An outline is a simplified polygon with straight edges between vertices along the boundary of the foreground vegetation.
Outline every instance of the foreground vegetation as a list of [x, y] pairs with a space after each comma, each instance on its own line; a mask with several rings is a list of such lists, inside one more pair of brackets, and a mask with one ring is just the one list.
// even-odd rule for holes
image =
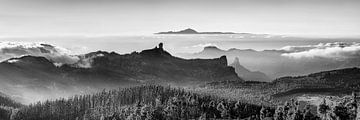
[[145, 119], [154, 119], [158, 120], [165, 119], [186, 119], [209, 118], [246, 118], [252, 116], [256, 116], [260, 110], [261, 106], [223, 99], [217, 97], [187, 92], [183, 89], [159, 86], [147, 85], [149, 86], [141, 86], [101, 92], [93, 95], [85, 95], [77, 96], [67, 99], [60, 99], [52, 101], [39, 102], [20, 109], [17, 115], [14, 119], [21, 120], [60, 120], [65, 119], [69, 120], [73, 119], [92, 120], [102, 120]]
[[210, 119], [237, 119], [260, 120], [356, 120], [360, 119], [360, 110], [356, 94], [337, 99], [330, 97], [324, 98], [314, 111], [310, 105], [301, 106], [299, 101], [293, 99], [278, 106], [270, 106], [250, 104], [240, 100], [228, 99], [221, 97], [195, 92], [190, 92], [181, 88], [176, 88], [153, 85], [140, 86], [115, 90], [104, 91], [91, 95], [79, 95], [66, 99], [62, 98], [57, 100], [40, 102], [26, 106], [22, 106], [8, 99], [1, 99], [0, 103], [5, 103], [12, 107], [17, 109], [12, 109], [9, 114], [2, 114], [10, 111], [0, 111], [0, 112], [2, 116], [1, 120], [80, 120], [154, 120], [201, 119], [205, 120]]
[[4, 120], [12, 118], [15, 114], [16, 108], [18, 108], [22, 106], [21, 104], [14, 101], [8, 97], [4, 95], [3, 96], [1, 92], [0, 94], [0, 120]]

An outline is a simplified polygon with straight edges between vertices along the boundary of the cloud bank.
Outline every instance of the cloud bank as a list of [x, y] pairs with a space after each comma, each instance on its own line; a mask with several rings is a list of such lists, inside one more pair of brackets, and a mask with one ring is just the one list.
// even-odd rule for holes
[[55, 65], [68, 64], [73, 64], [77, 62], [80, 58], [71, 54], [71, 53], [72, 52], [67, 49], [61, 47], [53, 46], [48, 44], [38, 43], [15, 42], [14, 42], [0, 42], [0, 61], [2, 61], [6, 60], [10, 58], [18, 57], [26, 55], [38, 56], [42, 56], [54, 62]]
[[283, 53], [282, 56], [298, 59], [305, 58], [325, 58], [344, 61], [343, 60], [360, 58], [360, 43], [351, 43], [335, 42], [333, 43], [321, 43], [317, 45], [296, 46], [287, 46], [282, 48], [282, 50], [286, 51], [288, 53]]

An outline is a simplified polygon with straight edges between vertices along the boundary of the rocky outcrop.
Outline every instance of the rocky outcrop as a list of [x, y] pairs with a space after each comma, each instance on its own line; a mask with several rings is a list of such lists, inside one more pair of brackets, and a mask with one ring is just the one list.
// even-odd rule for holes
[[239, 77], [240, 77], [247, 81], [257, 81], [270, 82], [271, 80], [270, 78], [263, 73], [258, 71], [251, 71], [246, 68], [240, 64], [239, 59], [236, 57], [233, 63], [229, 65], [235, 68], [235, 71]]

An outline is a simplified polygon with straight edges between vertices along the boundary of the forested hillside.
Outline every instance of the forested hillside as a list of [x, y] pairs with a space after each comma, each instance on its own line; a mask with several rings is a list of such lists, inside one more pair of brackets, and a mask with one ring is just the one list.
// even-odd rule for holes
[[75, 96], [68, 99], [59, 99], [52, 101], [39, 102], [22, 108], [14, 119], [19, 120], [60, 120], [64, 119], [69, 120], [79, 120], [77, 119], [86, 120], [119, 120], [128, 119], [132, 120], [139, 119], [152, 119], [156, 120], [167, 119], [196, 119], [200, 117], [207, 118], [245, 118], [257, 115], [261, 108], [260, 106], [233, 101], [212, 96], [193, 93], [185, 91], [184, 89], [150, 85], [142, 86], [100, 92], [92, 95], [87, 95]]
[[16, 109], [22, 106], [21, 104], [16, 102], [10, 98], [8, 97], [4, 94], [0, 92], [0, 120], [7, 120], [11, 118], [15, 113]]
[[307, 105], [300, 105], [299, 101], [293, 99], [275, 107], [260, 106], [222, 98], [203, 94], [193, 93], [180, 88], [175, 88], [152, 85], [140, 86], [115, 90], [103, 91], [95, 94], [75, 96], [65, 99], [50, 100], [33, 104], [20, 108], [19, 111], [12, 115], [11, 120], [159, 120], [198, 119], [202, 120], [215, 119], [236, 119], [259, 120], [356, 120], [360, 118], [360, 112], [358, 98], [355, 94], [341, 98], [325, 97], [318, 106], [314, 107]]
[[297, 99], [301, 97], [311, 100], [311, 96], [317, 97], [316, 99], [326, 96], [338, 96], [340, 97], [351, 94], [352, 92], [360, 90], [359, 82], [360, 78], [360, 68], [345, 68], [347, 69], [342, 69], [327, 71], [320, 72], [302, 76], [290, 77], [285, 77], [279, 78], [271, 82], [266, 82], [248, 81], [244, 82], [234, 81], [225, 81], [211, 82], [203, 85], [198, 88], [190, 89], [196, 92], [201, 93], [205, 93], [210, 94], [229, 99], [240, 100], [244, 102], [260, 105], [275, 106], [283, 103], [283, 102], [292, 98]]

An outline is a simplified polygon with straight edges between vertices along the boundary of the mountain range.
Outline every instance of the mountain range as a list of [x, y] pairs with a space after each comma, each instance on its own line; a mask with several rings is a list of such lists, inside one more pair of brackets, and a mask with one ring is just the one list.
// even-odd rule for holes
[[110, 52], [99, 51], [86, 54], [81, 56], [79, 61], [73, 64], [56, 65], [51, 59], [39, 56], [24, 56], [17, 58], [11, 58], [0, 63], [0, 74], [1, 90], [15, 97], [19, 100], [23, 102], [31, 100], [32, 101], [40, 99], [45, 95], [48, 99], [60, 96], [66, 96], [91, 92], [106, 88], [107, 89], [144, 84], [153, 84], [194, 85], [208, 82], [229, 80], [240, 81], [244, 81], [242, 78], [238, 77], [233, 67], [228, 66], [227, 59], [224, 55], [219, 58], [209, 59], [184, 59], [173, 56], [163, 49], [162, 43], [157, 47], [139, 52], [135, 52], [128, 54], [121, 55], [114, 52]]
[[[318, 48], [312, 48], [312, 46], [306, 46], [294, 47], [289, 50], [283, 49], [265, 50], [259, 51], [251, 49], [243, 49], [233, 48], [226, 50], [221, 49], [215, 46], [208, 46], [204, 47], [202, 51], [193, 53], [180, 53], [176, 55], [185, 58], [199, 58], [206, 59], [225, 55], [229, 63], [230, 63], [236, 58], [240, 59], [242, 66], [251, 71], [259, 71], [265, 74], [272, 80], [278, 78], [286, 76], [297, 76], [324, 71], [347, 68], [356, 66], [360, 66], [359, 58], [355, 55], [355, 52], [351, 52], [347, 53], [346, 51], [337, 53], [332, 53], [326, 56], [302, 57], [292, 57], [287, 55], [300, 55], [296, 53], [303, 52], [308, 52], [310, 51], [306, 51], [311, 48], [312, 50], [310, 52], [314, 51], [319, 51], [325, 49], [333, 49], [340, 50], [344, 49], [339, 47], [336, 45], [341, 43], [332, 43], [335, 45], [323, 45], [325, 46], [317, 45], [313, 47], [320, 47]], [[332, 55], [353, 55], [351, 56], [342, 56], [326, 57]], [[315, 54], [329, 53], [329, 52], [324, 52], [318, 52]], [[307, 55], [312, 55], [311, 52]]]
[[[98, 51], [80, 55], [76, 55], [77, 61], [70, 64], [59, 64], [59, 56], [55, 61], [52, 57], [34, 56], [28, 55], [12, 58], [5, 60], [0, 63], [0, 91], [10, 97], [25, 104], [46, 99], [50, 99], [75, 95], [76, 94], [86, 94], [96, 92], [105, 89], [109, 89], [147, 84], [155, 84], [179, 86], [195, 87], [203, 85], [215, 87], [219, 85], [228, 88], [248, 89], [256, 93], [261, 90], [263, 94], [279, 97], [302, 93], [328, 92], [337, 94], [339, 90], [344, 93], [348, 93], [359, 88], [360, 68], [345, 68], [327, 71], [317, 72], [306, 75], [302, 75], [295, 77], [291, 74], [286, 77], [278, 77], [274, 80], [265, 73], [248, 69], [246, 62], [252, 58], [253, 62], [259, 66], [268, 66], [272, 63], [276, 63], [279, 58], [266, 59], [287, 51], [275, 50], [260, 51], [232, 49], [228, 50], [222, 50], [213, 46], [205, 47], [201, 53], [190, 54], [201, 57], [192, 59], [185, 59], [173, 56], [163, 48], [163, 44], [161, 43], [154, 48], [128, 54], [120, 54], [113, 52]], [[234, 61], [229, 65], [229, 58]], [[292, 66], [287, 66], [291, 72]], [[274, 71], [280, 71], [275, 66]], [[244, 57], [238, 57], [234, 54], [239, 55]], [[220, 56], [212, 58], [205, 57]], [[247, 59], [245, 56], [251, 56]], [[331, 66], [326, 69], [331, 69]]]

